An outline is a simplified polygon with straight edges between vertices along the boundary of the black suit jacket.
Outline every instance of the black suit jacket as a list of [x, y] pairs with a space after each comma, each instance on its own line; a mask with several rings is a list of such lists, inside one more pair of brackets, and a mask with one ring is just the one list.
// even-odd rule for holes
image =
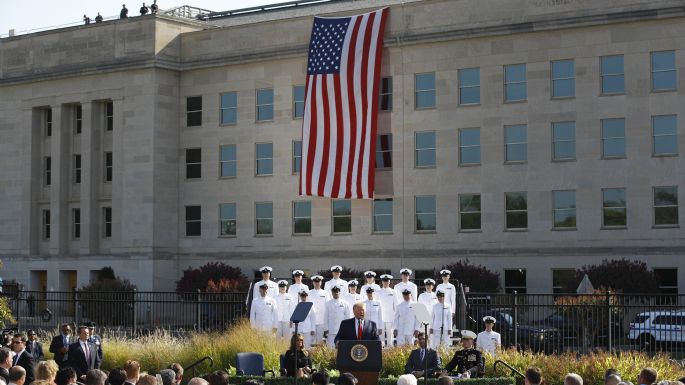
[[[335, 338], [335, 342], [342, 340], [357, 340], [357, 327], [356, 318], [352, 318], [341, 321], [339, 330]], [[364, 324], [362, 332], [362, 340], [379, 340], [376, 324], [372, 321], [368, 320], [364, 320]]]
[[405, 374], [409, 374], [415, 371], [422, 371], [426, 370], [426, 359], [428, 362], [428, 377], [433, 377], [435, 373], [440, 371], [441, 361], [439, 356], [435, 350], [428, 348], [425, 353], [424, 361], [420, 359], [420, 349], [412, 350], [405, 366]]
[[97, 346], [91, 342], [87, 342], [90, 355], [90, 364], [89, 366], [84, 352], [78, 339], [77, 341], [69, 346], [68, 357], [68, 366], [71, 366], [77, 373], [79, 377], [86, 374], [91, 369], [96, 369], [100, 367], [100, 364], [97, 351]]
[[31, 347], [32, 342], [31, 341], [27, 341], [26, 346], [26, 351], [30, 352], [33, 356], [35, 360], [36, 361], [40, 361], [44, 359], [44, 355], [42, 345], [39, 341], [33, 341], [34, 347]]
[[5, 368], [1, 368], [0, 366], [0, 377], [5, 380], [5, 383], [8, 384], [9, 382], [9, 371]]
[[26, 376], [25, 383], [29, 384], [34, 381], [34, 369], [35, 361], [33, 355], [26, 350], [21, 354], [16, 362], [15, 366], [19, 366], [23, 367], [26, 371]]
[[[59, 334], [53, 338], [49, 347], [49, 352], [54, 353], [54, 358], [57, 363], [61, 368], [66, 363], [64, 358], [64, 354], [59, 351], [64, 345], [63, 335]], [[72, 340], [77, 337], [70, 336], [70, 341], [74, 341]]]

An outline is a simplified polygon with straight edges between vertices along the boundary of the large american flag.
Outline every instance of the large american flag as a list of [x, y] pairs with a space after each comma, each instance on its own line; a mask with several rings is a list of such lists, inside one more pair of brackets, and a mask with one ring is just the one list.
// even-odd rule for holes
[[316, 17], [313, 25], [308, 57], [304, 115], [302, 134], [302, 166], [300, 176], [300, 195], [339, 198], [372, 199], [374, 191], [375, 165], [375, 153], [382, 41], [388, 8], [373, 12], [349, 17], [338, 17], [334, 18]]

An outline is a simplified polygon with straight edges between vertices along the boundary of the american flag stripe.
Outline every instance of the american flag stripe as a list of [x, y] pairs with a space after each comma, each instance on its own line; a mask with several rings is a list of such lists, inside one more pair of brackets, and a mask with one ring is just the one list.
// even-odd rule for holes
[[388, 10], [383, 9], [371, 13], [343, 18], [315, 18], [310, 46], [307, 75], [302, 140], [302, 171], [300, 177], [300, 195], [339, 198], [372, 199], [374, 190], [376, 133], [382, 37]]

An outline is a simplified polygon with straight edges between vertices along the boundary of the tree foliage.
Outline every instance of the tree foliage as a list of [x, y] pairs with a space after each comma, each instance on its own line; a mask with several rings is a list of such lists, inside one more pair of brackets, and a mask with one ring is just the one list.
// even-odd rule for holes
[[646, 263], [641, 261], [629, 260], [624, 258], [613, 260], [603, 260], [601, 264], [595, 265], [587, 265], [577, 270], [574, 275], [558, 283], [564, 288], [564, 292], [574, 293], [586, 273], [595, 288], [604, 288], [623, 293], [659, 293], [659, 287], [658, 278], [653, 270], [649, 269]]
[[247, 290], [248, 284], [248, 280], [240, 268], [231, 266], [220, 262], [210, 262], [197, 268], [188, 267], [183, 273], [181, 279], [177, 281], [176, 292], [196, 292], [196, 291], [217, 293], [222, 292], [233, 292]]
[[447, 269], [452, 272], [451, 277], [459, 280], [464, 286], [468, 286], [471, 292], [487, 292], [494, 293], [500, 291], [500, 274], [492, 271], [485, 266], [479, 264], [477, 265], [467, 259], [463, 260], [459, 260], [451, 264], [445, 265], [440, 269]]
[[135, 300], [135, 295], [136, 285], [127, 280], [116, 276], [112, 267], [104, 267], [99, 271], [97, 279], [89, 284], [82, 286], [78, 293], [80, 303], [82, 304], [82, 317], [95, 322], [100, 325], [116, 325], [130, 322], [133, 316], [133, 308]]

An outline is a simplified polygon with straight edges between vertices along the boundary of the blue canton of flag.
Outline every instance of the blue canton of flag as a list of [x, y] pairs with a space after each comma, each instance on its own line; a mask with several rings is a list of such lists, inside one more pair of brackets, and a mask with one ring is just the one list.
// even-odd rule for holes
[[316, 18], [313, 27], [309, 50], [309, 57], [307, 75], [326, 74], [336, 74], [340, 72], [342, 51], [346, 31], [347, 31], [350, 18], [336, 18], [332, 19]]

